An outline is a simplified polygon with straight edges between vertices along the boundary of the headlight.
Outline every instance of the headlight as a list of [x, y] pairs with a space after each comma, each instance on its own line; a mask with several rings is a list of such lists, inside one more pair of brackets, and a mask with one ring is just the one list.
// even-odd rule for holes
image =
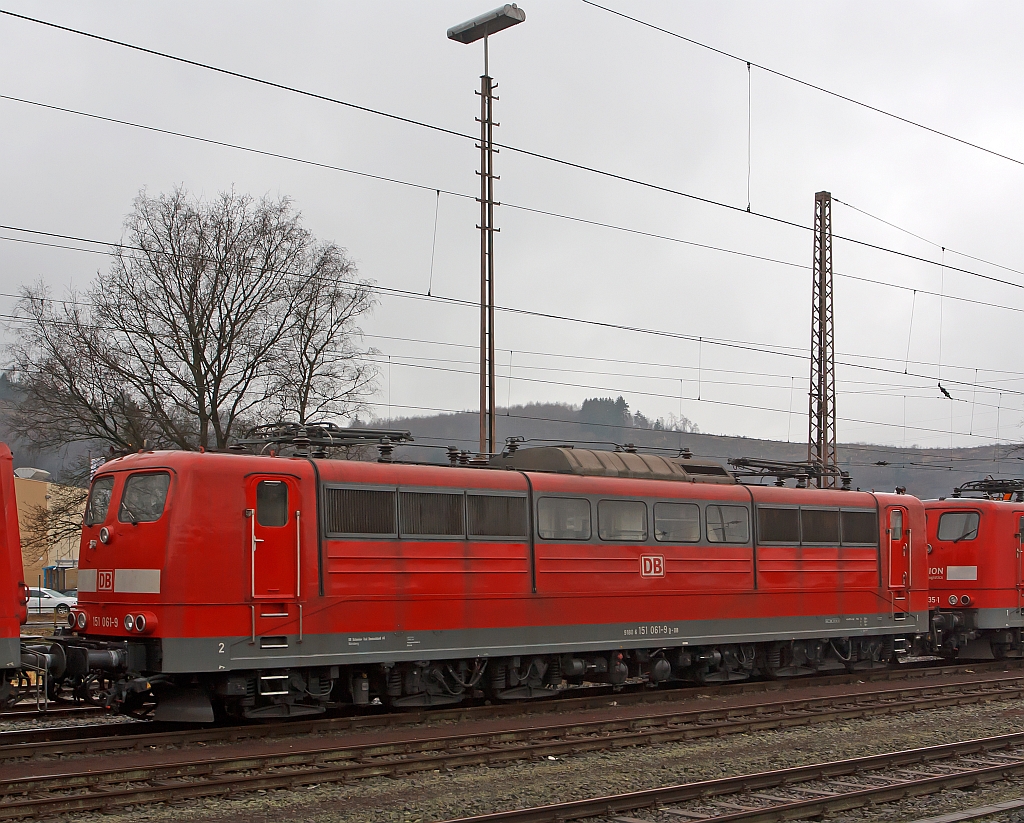
[[104, 544], [109, 544], [111, 537], [109, 529], [106, 527], [102, 527], [99, 533], [99, 537], [100, 541]]
[[83, 612], [79, 612], [76, 619], [77, 625], [80, 630], [85, 630], [87, 623], [87, 615]]
[[132, 615], [128, 614], [124, 618], [123, 624], [125, 629], [128, 631], [132, 630], [135, 622]]
[[141, 633], [145, 631], [147, 622], [146, 618], [144, 614], [139, 614], [135, 619], [135, 626], [137, 631]]
[[68, 613], [67, 621], [70, 628], [72, 629], [76, 628], [77, 624], [77, 617], [76, 613]]

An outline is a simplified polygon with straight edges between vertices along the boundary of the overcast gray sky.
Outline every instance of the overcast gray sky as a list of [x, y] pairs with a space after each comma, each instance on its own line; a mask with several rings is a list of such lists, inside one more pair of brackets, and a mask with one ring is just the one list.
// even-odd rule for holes
[[[704, 338], [702, 342], [505, 313], [498, 314], [499, 404], [621, 395], [650, 417], [684, 414], [706, 432], [805, 440], [812, 233], [747, 214], [748, 76], [746, 65], [573, 0], [525, 0], [526, 23], [491, 39], [491, 72], [499, 84], [496, 140], [739, 207], [738, 212], [507, 151], [497, 158], [501, 202], [793, 263], [784, 265], [503, 206], [498, 212], [496, 299], [499, 305]], [[478, 298], [477, 158], [472, 142], [0, 15], [0, 94], [260, 149], [417, 184], [418, 188], [261, 156], [0, 99], [0, 224], [114, 242], [138, 190], [167, 191], [177, 184], [207, 196], [224, 189], [293, 197], [313, 232], [347, 247], [363, 275], [388, 288], [427, 293], [433, 247], [432, 295], [472, 300]], [[837, 202], [832, 216], [835, 233], [1023, 285], [1024, 273], [1024, 240], [1020, 228], [1024, 167], [755, 69], [750, 72], [750, 201], [752, 210], [810, 227], [818, 190], [921, 236], [916, 239]], [[1019, 63], [1024, 7], [1020, 3], [604, 2], [611, 7], [742, 57], [1022, 160], [1023, 76]], [[1024, 373], [1019, 342], [1024, 293], [1016, 287], [836, 240], [836, 313], [840, 440], [904, 445], [981, 445], [1022, 439]], [[482, 48], [447, 41], [446, 28], [494, 6], [493, 0], [435, 3], [7, 2], [0, 7], [459, 131], [474, 132]], [[471, 307], [385, 294], [363, 329], [384, 360], [376, 409], [382, 415], [476, 408], [478, 312]], [[42, 277], [57, 291], [86, 286], [107, 260], [99, 255], [0, 240], [0, 312], [10, 314], [18, 286]], [[940, 396], [939, 379], [955, 399]]]

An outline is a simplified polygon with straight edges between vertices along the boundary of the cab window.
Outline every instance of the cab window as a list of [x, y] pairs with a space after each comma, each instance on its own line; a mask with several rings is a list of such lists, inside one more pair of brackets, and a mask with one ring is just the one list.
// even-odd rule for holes
[[164, 510], [170, 477], [166, 471], [157, 473], [133, 474], [126, 481], [118, 513], [118, 521], [128, 523], [154, 522], [160, 518]]
[[[893, 540], [903, 540], [903, 513], [901, 509], [893, 509], [890, 514], [890, 535]], [[942, 527], [940, 526], [940, 532]], [[939, 539], [944, 539], [940, 537]]]
[[106, 518], [110, 503], [114, 484], [114, 476], [108, 475], [95, 480], [91, 489], [86, 507], [84, 522], [87, 525], [95, 525], [103, 522]]
[[278, 527], [286, 525], [288, 521], [288, 489], [287, 484], [281, 481], [262, 481], [257, 484], [256, 499], [256, 517], [259, 525], [269, 527]]
[[937, 534], [937, 540], [957, 542], [976, 539], [980, 521], [980, 515], [976, 512], [945, 512], [940, 517]]

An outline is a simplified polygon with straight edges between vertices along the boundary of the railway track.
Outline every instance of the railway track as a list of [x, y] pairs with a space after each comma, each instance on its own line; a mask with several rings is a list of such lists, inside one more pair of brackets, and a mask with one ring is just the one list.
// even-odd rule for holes
[[1024, 773], [1024, 735], [1019, 733], [936, 746], [712, 780], [532, 808], [461, 818], [456, 823], [547, 823], [594, 818], [608, 818], [619, 823], [646, 823], [649, 818], [626, 817], [627, 813], [655, 814], [661, 820], [668, 816], [681, 821], [731, 823], [806, 819], [876, 804], [1003, 780]]
[[[137, 748], [142, 753], [121, 765], [61, 760], [42, 763], [11, 763], [0, 781], [0, 820], [24, 819], [150, 803], [306, 786], [376, 776], [402, 776], [419, 772], [482, 764], [495, 765], [514, 761], [779, 728], [1024, 696], [1024, 674], [953, 685], [919, 685], [871, 692], [780, 701], [737, 708], [648, 712], [644, 716], [502, 727], [494, 730], [439, 735], [423, 729], [409, 729], [386, 738], [355, 743], [352, 738], [322, 738], [284, 746], [283, 741], [228, 749], [180, 750], [152, 755], [153, 735], [117, 740], [118, 746]], [[33, 754], [21, 748], [0, 753], [7, 758]], [[1020, 763], [1024, 770], [1024, 735], [1012, 736], [1021, 750]], [[174, 739], [181, 745], [192, 732], [178, 732]], [[580, 806], [580, 816], [592, 816], [586, 807]], [[59, 744], [45, 750], [60, 754]]]
[[24, 703], [13, 706], [0, 712], [0, 721], [14, 721], [36, 718], [56, 718], [95, 715], [105, 713], [104, 708], [90, 705], [70, 705], [52, 702], [43, 708], [33, 703]]
[[292, 720], [223, 726], [207, 726], [159, 723], [151, 721], [0, 731], [0, 759], [137, 748], [291, 737], [307, 734], [352, 732], [436, 722], [468, 722], [484, 718], [489, 719], [565, 713], [608, 708], [610, 696], [619, 707], [676, 703], [696, 696], [715, 697], [781, 693], [800, 687], [823, 688], [866, 682], [880, 683], [913, 681], [946, 676], [981, 675], [988, 672], [1003, 672], [1013, 681], [1015, 671], [1024, 679], [1024, 661], [997, 662], [888, 669], [794, 681], [754, 681], [746, 683], [658, 690], [642, 689], [631, 692], [614, 692], [600, 687], [589, 689], [585, 696], [561, 698], [557, 700], [389, 713], [382, 708], [377, 713], [336, 717], [320, 716], [310, 720]]

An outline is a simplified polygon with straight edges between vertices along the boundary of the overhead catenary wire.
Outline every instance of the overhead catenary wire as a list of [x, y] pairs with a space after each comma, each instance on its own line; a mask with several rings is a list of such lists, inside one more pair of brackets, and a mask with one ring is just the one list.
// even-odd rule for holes
[[[333, 97], [149, 48], [6, 10], [0, 8], [0, 14], [169, 60], [329, 103], [467, 140], [477, 140], [477, 136]], [[509, 144], [494, 142], [495, 147], [525, 156], [642, 187], [742, 214], [748, 214], [774, 223], [812, 232], [813, 227], [777, 216], [746, 209], [742, 206], [728, 203], [637, 178]], [[847, 242], [931, 265], [939, 265], [935, 261], [854, 238], [834, 234], [833, 239]], [[956, 267], [946, 268], [1024, 289], [1023, 284], [1016, 284]], [[765, 68], [753, 62], [754, 67]]]
[[679, 33], [590, 0], [582, 0], [585, 4], [720, 55], [735, 61], [746, 62], [748, 69], [752, 66], [767, 73], [895, 120], [905, 124], [1018, 165], [1024, 165], [1024, 161], [914, 120], [786, 73], [715, 47]]
[[[734, 349], [806, 360], [808, 356], [801, 347], [711, 337], [661, 330], [507, 306], [495, 306], [495, 310], [501, 312], [586, 325], [603, 328], [696, 342], [702, 345], [705, 341], [712, 345]], [[377, 292], [414, 300], [427, 300], [454, 305], [479, 307], [476, 301], [438, 295], [428, 295], [418, 292], [373, 284], [370, 288]], [[4, 225], [0, 225], [1, 230], [18, 231], [66, 240], [70, 240], [104, 246], [110, 249], [116, 248], [139, 251], [145, 250], [127, 245], [44, 231]], [[903, 372], [893, 369], [840, 360], [839, 365], [894, 374], [906, 374], [924, 379], [931, 379], [931, 375]], [[895, 358], [847, 353], [843, 356], [883, 362], [899, 362]], [[966, 382], [950, 379], [949, 385], [971, 385]], [[999, 387], [982, 386], [995, 392]], [[1005, 389], [1016, 394], [1024, 393]]]
[[[520, 364], [520, 370], [626, 378], [641, 380], [668, 381], [674, 383], [679, 380], [681, 390], [684, 380], [668, 375], [641, 374], [636, 372], [619, 372], [595, 369], [570, 368], [557, 366]], [[840, 385], [852, 386], [857, 385], [874, 387], [866, 389], [844, 389], [844, 394], [855, 396], [906, 396], [892, 393], [892, 389], [930, 391], [930, 386], [908, 387], [897, 384], [841, 379]], [[737, 386], [751, 388], [785, 389], [785, 384], [730, 380], [705, 380], [705, 384], [717, 386]], [[791, 404], [794, 376], [743, 370], [710, 368], [704, 370], [716, 373], [771, 378], [790, 379]], [[363, 334], [362, 337], [399, 341], [413, 342], [473, 349], [473, 345], [440, 341], [418, 340], [386, 335]], [[476, 361], [418, 355], [402, 355], [403, 360], [462, 365], [473, 365]], [[606, 358], [583, 357], [546, 352], [528, 351], [519, 353], [536, 356], [606, 361]], [[700, 366], [690, 367], [668, 364], [639, 363], [635, 361], [613, 361], [655, 366], [675, 370], [695, 369], [700, 373]], [[0, 314], [0, 318], [12, 322], [29, 324], [36, 321], [18, 315]], [[643, 394], [633, 389], [584, 386], [592, 389], [628, 394]], [[65, 321], [47, 319], [43, 322], [63, 325]], [[406, 362], [401, 365], [414, 367], [419, 364]], [[371, 352], [362, 352], [363, 357], [368, 357]], [[962, 403], [972, 402], [962, 399], [956, 400]], [[385, 355], [391, 363], [392, 354]], [[683, 396], [680, 390], [679, 398], [681, 404]], [[697, 401], [702, 398], [698, 392]], [[990, 405], [983, 402], [982, 406]]]
[[[226, 148], [380, 181], [468, 200], [476, 200], [476, 195], [390, 177], [290, 155], [120, 119], [1, 94], [0, 99], [34, 106], [59, 112]], [[808, 265], [713, 245], [534, 207], [503, 201], [502, 206], [511, 209], [555, 218], [738, 256], [806, 270], [811, 269]], [[943, 266], [944, 263], [842, 235], [834, 235], [834, 239], [842, 240], [931, 265]], [[948, 269], [1011, 287], [1024, 289], [1024, 285], [961, 268], [944, 266]], [[912, 287], [836, 272], [834, 276], [906, 290]], [[969, 298], [957, 297], [961, 301], [1019, 312], [1024, 310]], [[977, 257], [961, 253], [965, 257], [1016, 273], [1017, 270]], [[806, 226], [750, 211], [755, 215], [782, 222], [788, 225], [811, 230]], [[708, 200], [715, 205], [728, 205]]]
[[[521, 365], [519, 370], [630, 379], [648, 381], [657, 381], [674, 384], [678, 382], [682, 388], [683, 380], [666, 375], [653, 375], [547, 366]], [[519, 376], [509, 377], [503, 379], [542, 383], [607, 392], [622, 395], [645, 395], [666, 399], [678, 397], [682, 400], [694, 400], [699, 402], [702, 398], [700, 394], [694, 397], [618, 387], [586, 385], [554, 380]], [[397, 355], [387, 354], [388, 363], [411, 368], [426, 368], [438, 364], [462, 366], [472, 366], [476, 361], [408, 355]], [[875, 389], [844, 389], [843, 394], [849, 396], [905, 397], [905, 394], [895, 393], [886, 389], [902, 389], [906, 392], [906, 387], [872, 383]], [[705, 385], [784, 390], [788, 387], [784, 384], [731, 380], [705, 380]], [[438, 366], [438, 370], [469, 374], [475, 372]], [[384, 360], [374, 360], [374, 355], [364, 354], [363, 359], [383, 364]], [[957, 398], [953, 402], [973, 405], [976, 401]], [[982, 402], [976, 405], [996, 409], [995, 405]], [[930, 387], [921, 386], [916, 388], [922, 392], [931, 391]], [[922, 394], [920, 399], [929, 399], [927, 395]]]
[[1014, 268], [980, 257], [956, 250], [918, 234], [897, 224], [833, 196], [833, 201], [863, 215], [932, 246], [937, 249], [941, 249], [948, 253], [963, 257], [1013, 273], [1024, 276], [1024, 270]]
[[[368, 175], [366, 176], [377, 177], [380, 179], [390, 179], [388, 178], [381, 177], [374, 175]], [[79, 249], [79, 251], [90, 251], [94, 253], [98, 253], [94, 250]], [[778, 262], [787, 265], [793, 265], [784, 261], [773, 261]], [[437, 197], [439, 200], [439, 193], [440, 189], [434, 189], [438, 192]], [[749, 179], [748, 184], [748, 192], [749, 194], [750, 181]], [[389, 180], [392, 182], [402, 182], [404, 181]], [[566, 318], [562, 317], [561, 319], [578, 319], [576, 318]], [[1015, 284], [1007, 284], [1009, 285], [1018, 286], [1018, 288], [1022, 288]], [[428, 284], [428, 296], [430, 291], [430, 287]], [[614, 227], [623, 230], [627, 230], [620, 227]], [[750, 159], [749, 161], [749, 174], [750, 172]], [[362, 174], [359, 172], [351, 172], [357, 174]], [[425, 188], [430, 188], [427, 186], [419, 186]], [[456, 196], [461, 197], [461, 194], [456, 194]], [[856, 367], [864, 367], [866, 366], [859, 365]], [[767, 352], [775, 354], [779, 352]], [[73, 247], [62, 247], [65, 248], [75, 248]], [[1008, 307], [1014, 310], [1020, 310], [1011, 308], [1013, 307]], [[566, 219], [575, 219], [573, 218], [563, 218]], [[639, 330], [629, 330], [632, 331], [641, 331]], [[935, 262], [933, 261], [926, 261], [924, 262]], [[880, 284], [881, 285], [890, 285], [888, 284]], [[884, 250], [887, 251], [894, 251], [892, 250]], [[871, 280], [866, 280], [870, 283]], [[807, 267], [802, 266], [803, 269]], [[533, 211], [539, 211], [537, 210], [530, 210]], [[750, 195], [748, 199], [750, 201]], [[435, 214], [435, 220], [436, 218], [436, 212]], [[973, 272], [967, 272], [970, 273], [975, 273]], [[975, 301], [969, 301], [972, 302], [977, 302]], [[462, 136], [467, 136], [466, 134]], [[722, 205], [721, 203], [717, 205]], [[750, 151], [750, 145], [749, 148]], [[432, 265], [431, 268], [432, 271]], [[21, 15], [16, 15], [19, 16]], [[61, 28], [63, 27], [58, 27]], [[101, 38], [104, 39], [106, 38]], [[517, 149], [512, 149], [515, 150]], [[941, 362], [941, 357], [940, 360]]]
[[440, 189], [436, 190], [435, 212], [434, 217], [431, 250], [427, 295], [430, 296], [431, 294], [436, 244], [438, 219], [440, 199]]

